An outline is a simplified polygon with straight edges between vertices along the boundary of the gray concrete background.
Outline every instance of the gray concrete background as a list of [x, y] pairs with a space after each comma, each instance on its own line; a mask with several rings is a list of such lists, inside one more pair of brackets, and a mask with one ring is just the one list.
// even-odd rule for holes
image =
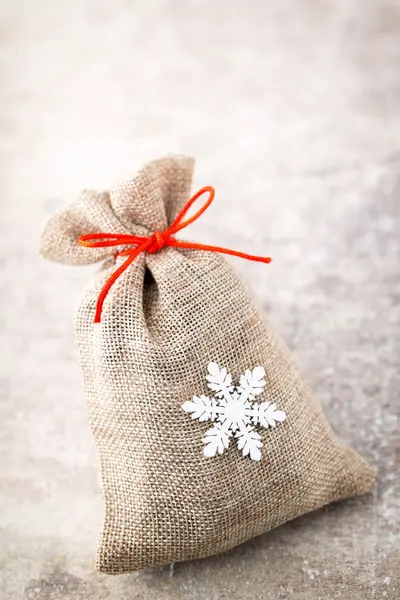
[[[399, 367], [400, 77], [400, 3], [395, 0], [199, 1], [48, 0], [0, 1], [0, 245], [0, 312], [1, 316], [0, 415], [0, 599], [223, 600], [227, 599], [366, 600], [400, 599], [399, 514]], [[218, 193], [214, 205], [191, 230], [192, 239], [274, 256], [274, 262], [267, 267], [235, 260], [235, 265], [251, 283], [267, 314], [286, 339], [312, 383], [335, 430], [375, 466], [378, 476], [372, 495], [327, 508], [293, 522], [221, 556], [180, 566], [171, 580], [167, 569], [110, 577], [93, 572], [94, 550], [103, 513], [96, 452], [87, 423], [71, 323], [76, 297], [94, 269], [65, 267], [44, 262], [38, 255], [38, 238], [48, 216], [83, 187], [105, 188], [117, 178], [132, 174], [142, 162], [174, 151], [197, 156], [196, 185], [214, 184]]]

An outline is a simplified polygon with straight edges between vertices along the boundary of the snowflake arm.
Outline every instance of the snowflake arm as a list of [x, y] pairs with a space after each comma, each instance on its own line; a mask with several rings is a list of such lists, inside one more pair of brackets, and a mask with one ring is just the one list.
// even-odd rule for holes
[[238, 449], [242, 451], [243, 456], [250, 455], [251, 460], [260, 461], [261, 457], [261, 453], [260, 449], [262, 446], [261, 438], [259, 434], [255, 432], [252, 427], [248, 427], [241, 430], [236, 434], [237, 441], [237, 445]]
[[245, 372], [240, 378], [240, 386], [238, 389], [239, 393], [240, 393], [247, 398], [254, 400], [255, 396], [260, 395], [263, 391], [264, 387], [266, 384], [264, 377], [265, 375], [265, 371], [263, 367], [257, 366], [252, 371], [248, 369]]
[[215, 409], [216, 403], [214, 399], [211, 399], [206, 396], [203, 395], [199, 396], [193, 396], [193, 401], [186, 401], [182, 406], [182, 408], [185, 412], [192, 413], [192, 419], [197, 419], [200, 421], [214, 420], [216, 415]]
[[205, 433], [203, 440], [205, 446], [203, 450], [205, 457], [214, 457], [217, 453], [222, 454], [224, 450], [228, 448], [229, 444], [229, 439], [232, 434], [223, 426], [217, 423]]
[[263, 403], [254, 405], [252, 411], [252, 420], [255, 425], [258, 424], [265, 428], [271, 427], [275, 427], [278, 422], [282, 422], [286, 419], [286, 415], [284, 411], [278, 410], [276, 408], [276, 403], [263, 402]]
[[232, 376], [228, 374], [226, 368], [221, 368], [214, 362], [210, 362], [208, 365], [208, 374], [206, 378], [209, 383], [207, 384], [209, 388], [213, 391], [217, 397], [221, 397], [231, 393], [234, 389], [234, 386], [232, 384]]

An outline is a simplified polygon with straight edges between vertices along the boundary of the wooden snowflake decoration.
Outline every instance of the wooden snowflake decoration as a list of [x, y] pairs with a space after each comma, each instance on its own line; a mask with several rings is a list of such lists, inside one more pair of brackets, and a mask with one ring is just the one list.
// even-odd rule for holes
[[235, 438], [238, 449], [242, 451], [243, 456], [250, 456], [251, 460], [259, 461], [261, 457], [261, 450], [262, 444], [260, 435], [254, 430], [254, 426], [258, 425], [265, 428], [272, 427], [286, 419], [285, 411], [277, 410], [276, 403], [264, 402], [260, 403], [254, 402], [256, 396], [261, 394], [266, 383], [264, 379], [265, 371], [263, 367], [257, 366], [252, 371], [248, 369], [240, 378], [239, 386], [232, 385], [232, 376], [228, 374], [226, 368], [221, 368], [214, 362], [209, 362], [207, 376], [208, 386], [214, 393], [213, 399], [203, 395], [199, 396], [194, 395], [192, 401], [187, 401], [181, 406], [184, 411], [192, 414], [192, 418], [201, 421], [211, 421], [216, 423], [205, 434], [203, 439], [205, 456], [212, 457], [218, 453], [222, 454], [228, 447], [231, 438]]

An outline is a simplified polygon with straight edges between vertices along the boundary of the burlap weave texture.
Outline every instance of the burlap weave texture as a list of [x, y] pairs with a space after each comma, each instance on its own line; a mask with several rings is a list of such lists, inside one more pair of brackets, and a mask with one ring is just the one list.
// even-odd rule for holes
[[[116, 268], [110, 259], [85, 290], [77, 310], [75, 323], [90, 422], [99, 451], [106, 509], [97, 558], [97, 569], [112, 574], [175, 561], [204, 557], [223, 551], [307, 512], [331, 502], [366, 492], [372, 484], [373, 472], [364, 460], [335, 436], [286, 347], [271, 326], [262, 317], [237, 274], [219, 254], [201, 251], [166, 248], [155, 254], [141, 254], [113, 286], [105, 302], [101, 323], [93, 324], [96, 301], [103, 284]], [[72, 264], [84, 264], [112, 257], [115, 248], [81, 248], [77, 242], [80, 235], [92, 232], [130, 233], [144, 236], [167, 228], [190, 195], [193, 161], [183, 157], [158, 160], [145, 167], [136, 177], [106, 193], [86, 192], [70, 207], [61, 211], [49, 222], [42, 239], [42, 253], [51, 260]], [[208, 394], [205, 377], [210, 360], [226, 367], [236, 381], [246, 368], [262, 365], [269, 376], [262, 399], [276, 402], [287, 415], [287, 420], [275, 429], [261, 430], [263, 453], [260, 463], [243, 457], [233, 444], [221, 457], [205, 458], [201, 441], [207, 426], [184, 413], [180, 405], [195, 394]]]

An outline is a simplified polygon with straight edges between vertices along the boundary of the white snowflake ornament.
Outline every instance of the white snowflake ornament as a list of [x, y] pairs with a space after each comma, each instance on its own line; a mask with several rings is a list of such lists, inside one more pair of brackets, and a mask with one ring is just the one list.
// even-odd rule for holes
[[258, 403], [253, 400], [264, 391], [266, 383], [264, 379], [265, 371], [263, 367], [257, 366], [252, 371], [248, 369], [240, 378], [238, 387], [232, 384], [232, 376], [228, 374], [226, 368], [221, 368], [214, 362], [210, 362], [208, 366], [207, 385], [214, 393], [215, 397], [211, 398], [203, 395], [193, 397], [192, 401], [187, 401], [181, 406], [184, 411], [191, 414], [192, 418], [201, 421], [215, 421], [214, 425], [206, 432], [203, 439], [205, 456], [210, 457], [221, 454], [228, 448], [231, 438], [235, 438], [238, 449], [242, 451], [243, 456], [250, 456], [251, 460], [259, 461], [261, 457], [261, 436], [254, 430], [254, 426], [258, 425], [264, 428], [275, 427], [277, 423], [282, 422], [287, 418], [285, 412], [278, 410], [275, 403], [266, 402]]

